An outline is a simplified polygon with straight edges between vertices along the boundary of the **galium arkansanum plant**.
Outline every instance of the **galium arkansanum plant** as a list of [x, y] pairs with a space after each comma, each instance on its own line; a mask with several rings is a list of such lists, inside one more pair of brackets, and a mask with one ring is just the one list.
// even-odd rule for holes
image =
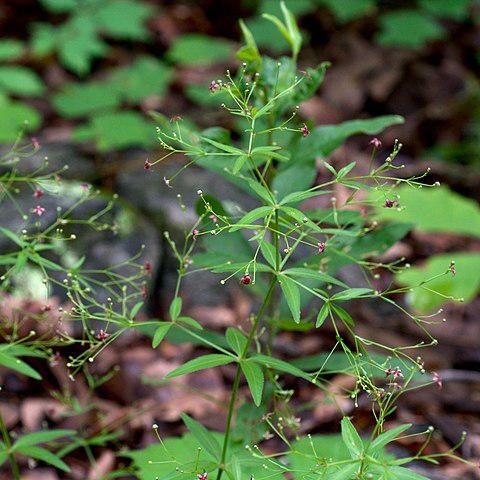
[[[426, 440], [414, 457], [388, 460], [383, 447], [410, 428], [410, 424], [385, 431], [385, 421], [395, 410], [399, 396], [434, 382], [441, 388], [441, 380], [437, 372], [426, 373], [421, 357], [412, 357], [412, 352], [437, 343], [427, 330], [428, 324], [441, 323], [440, 312], [423, 316], [410, 312], [395, 299], [407, 291], [392, 284], [380, 289], [380, 276], [408, 268], [403, 257], [389, 264], [379, 260], [380, 255], [407, 232], [398, 226], [381, 226], [360, 214], [359, 207], [374, 208], [402, 208], [400, 198], [394, 194], [394, 187], [403, 182], [414, 188], [426, 187], [424, 175], [406, 179], [397, 174], [403, 166], [395, 162], [402, 145], [397, 140], [385, 160], [380, 159], [381, 140], [371, 139], [372, 156], [368, 170], [354, 161], [338, 170], [325, 159], [351, 134], [362, 133], [373, 135], [402, 119], [392, 116], [315, 128], [310, 121], [298, 118], [299, 104], [314, 95], [323, 78], [327, 64], [301, 72], [295, 63], [302, 40], [293, 16], [282, 2], [284, 21], [266, 14], [292, 46], [292, 57], [276, 60], [260, 55], [251, 32], [240, 22], [246, 43], [237, 56], [244, 61], [235, 74], [228, 70], [224, 79], [213, 79], [208, 87], [209, 95], [222, 95], [222, 108], [236, 119], [234, 133], [219, 127], [199, 131], [185, 124], [180, 117], [168, 119], [156, 114], [158, 138], [166, 154], [148, 164], [148, 171], [172, 155], [184, 155], [188, 162], [163, 183], [169, 188], [175, 188], [175, 178], [193, 163], [212, 170], [257, 200], [258, 206], [248, 211], [216, 198], [215, 193], [198, 190], [197, 223], [186, 226], [182, 243], [164, 233], [178, 261], [178, 279], [170, 311], [170, 322], [160, 324], [152, 342], [156, 347], [171, 328], [179, 328], [214, 352], [193, 359], [168, 374], [167, 378], [234, 363], [235, 371], [224, 431], [219, 439], [187, 415], [181, 417], [209, 461], [182, 462], [169, 453], [167, 445], [159, 438], [179, 478], [245, 478], [263, 476], [283, 478], [285, 472], [302, 479], [307, 470], [310, 478], [344, 479], [383, 478], [419, 479], [424, 477], [401, 466], [416, 458], [434, 461], [438, 455], [423, 454], [433, 432], [429, 429], [421, 434]], [[287, 404], [294, 391], [285, 394], [284, 381], [278, 374], [291, 374], [323, 390], [333, 403], [336, 395], [354, 399], [354, 406], [361, 395], [371, 399], [372, 423], [370, 438], [361, 439], [347, 415], [341, 422], [342, 441], [350, 456], [342, 459], [326, 458], [310, 438], [310, 451], [299, 452], [302, 440], [296, 436], [299, 420]], [[250, 318], [250, 329], [228, 328], [223, 342], [216, 341], [193, 319], [182, 314], [181, 282], [188, 275], [202, 276], [207, 271], [218, 273], [220, 288], [233, 280], [259, 298]], [[356, 334], [355, 317], [347, 305], [353, 300], [386, 302], [419, 327], [426, 340], [414, 345], [384, 345]], [[265, 426], [264, 439], [276, 434], [285, 444], [287, 450], [270, 455], [263, 454], [257, 445], [246, 445], [256, 463], [241, 465], [243, 456], [233, 437], [239, 417], [239, 393], [242, 382], [246, 382], [260, 422]], [[299, 368], [302, 359], [290, 361], [277, 357], [274, 339], [284, 330], [311, 331], [328, 327], [334, 331], [335, 343], [317, 366], [314, 361], [309, 368]], [[343, 357], [342, 371], [355, 377], [355, 388], [334, 394], [329, 387], [335, 364]], [[347, 265], [357, 266], [361, 285], [348, 285], [341, 279], [340, 268]], [[319, 184], [314, 183], [318, 158], [331, 177]], [[327, 208], [304, 208], [304, 200], [323, 198]], [[335, 195], [337, 185], [350, 192], [341, 204]], [[299, 454], [309, 469], [297, 472]], [[442, 455], [452, 455], [456, 447]]]
[[[178, 279], [167, 320], [141, 322], [135, 319], [148, 293], [146, 280], [151, 272], [150, 262], [140, 262], [139, 255], [118, 266], [90, 270], [82, 257], [66, 264], [66, 251], [87, 226], [97, 231], [116, 231], [113, 201], [108, 201], [96, 212], [83, 217], [78, 208], [98, 196], [88, 185], [62, 180], [63, 169], [51, 173], [46, 162], [33, 171], [22, 170], [20, 159], [38, 151], [38, 141], [24, 148], [18, 144], [0, 160], [0, 202], [10, 202], [22, 221], [13, 229], [0, 227], [0, 235], [10, 241], [8, 252], [0, 254], [2, 289], [8, 292], [19, 286], [19, 274], [28, 269], [41, 273], [45, 315], [55, 309], [61, 318], [48, 332], [24, 331], [21, 318], [3, 326], [2, 365], [39, 380], [39, 373], [19, 358], [30, 354], [57, 363], [68, 345], [84, 347], [79, 355], [67, 359], [71, 376], [84, 374], [89, 385], [100, 384], [88, 374], [88, 365], [124, 331], [144, 326], [154, 329], [152, 344], [156, 348], [168, 335], [179, 331], [212, 351], [178, 367], [167, 378], [230, 364], [235, 368], [224, 431], [213, 433], [187, 415], [181, 416], [190, 432], [181, 439], [182, 449], [174, 448], [175, 439], [161, 439], [158, 425], [153, 426], [162, 447], [146, 461], [154, 473], [137, 473], [142, 478], [239, 479], [250, 478], [324, 478], [330, 480], [356, 478], [425, 479], [402, 466], [415, 459], [434, 461], [442, 455], [454, 455], [455, 449], [438, 454], [424, 453], [433, 431], [423, 431], [424, 441], [415, 455], [397, 460], [385, 454], [385, 446], [394, 439], [423, 434], [408, 434], [409, 424], [387, 429], [385, 423], [402, 395], [429, 383], [443, 384], [436, 372], [426, 372], [421, 357], [412, 357], [412, 352], [437, 343], [427, 331], [429, 323], [439, 323], [438, 315], [420, 316], [409, 312], [395, 299], [406, 290], [393, 285], [382, 289], [379, 277], [407, 267], [403, 258], [388, 264], [379, 260], [381, 254], [407, 232], [404, 226], [377, 224], [373, 218], [363, 218], [358, 207], [403, 208], [393, 188], [401, 182], [420, 189], [424, 176], [406, 179], [398, 177], [396, 158], [401, 146], [397, 141], [385, 160], [380, 157], [381, 142], [375, 137], [370, 141], [372, 152], [368, 169], [353, 162], [337, 170], [325, 159], [351, 134], [377, 135], [383, 129], [402, 120], [395, 115], [320, 127], [298, 117], [299, 105], [316, 93], [328, 64], [300, 72], [296, 63], [302, 38], [293, 17], [282, 3], [284, 21], [266, 14], [290, 43], [293, 55], [276, 60], [260, 55], [251, 32], [240, 22], [246, 43], [238, 55], [243, 63], [235, 74], [227, 72], [225, 79], [214, 79], [205, 89], [208, 95], [220, 96], [223, 110], [235, 118], [233, 132], [218, 127], [200, 131], [176, 116], [168, 120], [157, 114], [159, 139], [166, 152], [159, 160], [144, 162], [145, 174], [155, 174], [155, 164], [180, 153], [189, 159], [177, 174], [162, 180], [167, 188], [175, 188], [177, 176], [193, 163], [212, 170], [258, 201], [251, 211], [216, 198], [213, 192], [198, 191], [198, 220], [192, 225], [186, 223], [183, 241], [164, 233], [178, 261]], [[218, 289], [232, 282], [257, 297], [249, 329], [229, 328], [221, 339], [186, 314], [181, 297], [182, 279], [193, 274], [200, 278], [207, 270], [219, 275]], [[301, 420], [297, 408], [290, 403], [295, 393], [284, 373], [320, 390], [326, 402], [341, 404], [340, 399], [370, 399], [372, 420], [369, 437], [361, 438], [347, 414], [354, 416], [356, 410], [342, 411], [341, 438], [298, 435]], [[383, 345], [356, 333], [355, 317], [348, 305], [353, 300], [387, 302], [420, 328], [426, 340], [416, 345]], [[86, 443], [67, 430], [37, 432], [15, 439], [0, 418], [2, 461], [9, 459], [14, 479], [21, 478], [15, 455], [35, 457], [68, 472], [63, 454]], [[312, 358], [281, 359], [274, 340], [285, 330], [311, 332], [329, 327], [335, 340], [329, 351]], [[58, 196], [75, 191], [71, 206], [53, 211], [45, 201], [48, 196]], [[67, 436], [71, 445], [54, 454], [36, 445]], [[362, 284], [350, 285], [342, 280], [341, 267], [356, 266]], [[285, 448], [264, 454], [261, 442], [273, 437], [281, 440]], [[334, 385], [334, 374], [342, 372], [355, 379], [353, 389]], [[53, 287], [64, 290], [67, 303], [55, 307], [51, 297]], [[331, 178], [315, 185], [319, 158]], [[26, 187], [32, 194], [28, 208], [18, 202], [17, 196]], [[342, 203], [335, 195], [338, 185], [350, 192]], [[322, 208], [305, 208], [304, 200], [321, 200]], [[251, 400], [240, 397], [240, 386], [247, 383]], [[451, 262], [444, 274], [455, 275], [455, 265]], [[254, 426], [245, 434], [245, 415]], [[343, 453], [328, 450], [333, 442]], [[69, 326], [80, 325], [76, 332]]]

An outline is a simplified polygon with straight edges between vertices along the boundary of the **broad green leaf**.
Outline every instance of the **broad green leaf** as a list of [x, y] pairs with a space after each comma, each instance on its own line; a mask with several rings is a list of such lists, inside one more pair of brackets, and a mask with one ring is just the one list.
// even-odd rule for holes
[[404, 424], [391, 429], [381, 434], [376, 438], [372, 442], [369, 447], [369, 452], [371, 453], [377, 451], [381, 449], [389, 443], [393, 441], [396, 437], [412, 426], [412, 424]]
[[178, 37], [171, 46], [167, 53], [168, 58], [174, 62], [183, 65], [209, 65], [226, 61], [232, 52], [232, 43], [219, 37], [213, 38], [197, 33], [188, 33]]
[[277, 254], [277, 252], [275, 248], [271, 243], [264, 239], [260, 241], [260, 249], [264, 258], [272, 268], [276, 268]]
[[26, 363], [22, 360], [19, 359], [14, 356], [10, 355], [4, 351], [5, 352], [0, 352], [0, 365], [11, 369], [23, 374], [36, 380], [41, 380], [42, 378], [40, 374]]
[[64, 429], [62, 430], [51, 430], [29, 433], [21, 436], [16, 440], [12, 450], [16, 450], [21, 447], [29, 446], [51, 441], [63, 437], [71, 437], [76, 436], [77, 431]]
[[170, 306], [169, 311], [170, 316], [172, 321], [175, 321], [180, 314], [182, 307], [182, 298], [180, 297], [175, 297]]
[[189, 361], [177, 368], [172, 371], [165, 376], [166, 379], [171, 378], [189, 373], [219, 366], [224, 365], [235, 362], [235, 358], [234, 357], [222, 354], [209, 354], [194, 359]]
[[296, 367], [285, 361], [272, 357], [260, 354], [250, 357], [252, 360], [265, 366], [285, 373], [288, 373], [299, 378], [303, 378], [309, 382], [312, 382], [312, 377], [300, 369]]
[[446, 34], [446, 30], [433, 18], [419, 11], [406, 9], [402, 10], [396, 10], [384, 13], [379, 19], [380, 25], [380, 31], [376, 34], [376, 39], [379, 44], [385, 46], [399, 46], [411, 48], [416, 48], [424, 46], [427, 42], [444, 38]]
[[416, 189], [407, 186], [397, 188], [393, 193], [399, 197], [401, 210], [384, 208], [385, 200], [385, 195], [381, 193], [372, 194], [369, 199], [378, 205], [375, 218], [382, 220], [389, 220], [397, 222], [410, 222], [416, 225], [417, 231], [430, 232], [446, 232], [469, 235], [480, 238], [480, 207], [476, 201], [465, 197], [444, 186], [438, 187]]
[[316, 323], [316, 328], [320, 328], [328, 317], [330, 312], [330, 306], [329, 302], [325, 302], [322, 306], [317, 316]]
[[363, 17], [375, 11], [376, 5], [376, 0], [357, 0], [353, 1], [349, 0], [320, 0], [322, 4], [326, 5], [332, 12], [339, 23], [343, 24], [358, 18]]
[[114, 2], [100, 2], [100, 8], [96, 11], [95, 19], [99, 28], [108, 36], [116, 39], [139, 40], [147, 40], [150, 36], [146, 21], [153, 16], [155, 10], [152, 4], [130, 0], [118, 0]]
[[0, 61], [7, 61], [14, 60], [22, 54], [24, 48], [24, 44], [19, 40], [11, 39], [3, 38], [5, 39], [0, 40]]
[[[289, 162], [290, 167], [280, 170], [275, 176], [272, 183], [272, 190], [276, 192], [277, 198], [285, 197], [289, 194], [294, 192], [298, 194], [305, 193], [313, 184], [317, 174], [317, 169], [315, 164], [314, 157], [300, 160], [293, 152], [292, 154], [295, 158], [294, 162]], [[303, 198], [299, 198], [294, 201], [300, 201], [309, 197], [312, 195], [308, 195]], [[288, 202], [284, 201], [282, 203], [286, 204]]]
[[104, 88], [114, 90], [123, 99], [127, 101], [136, 103], [140, 102], [144, 99], [153, 96], [161, 96], [165, 94], [173, 75], [172, 69], [161, 61], [151, 56], [143, 55], [138, 58], [135, 62], [129, 65], [115, 69], [112, 74], [110, 80], [106, 81]]
[[66, 85], [62, 91], [56, 94], [53, 98], [53, 104], [55, 108], [62, 116], [75, 118], [76, 117], [82, 117], [97, 111], [107, 110], [117, 106], [120, 102], [120, 95], [116, 90], [101, 83], [71, 83]]
[[185, 413], [181, 413], [180, 415], [183, 421], [192, 434], [193, 434], [203, 448], [218, 460], [220, 460], [221, 454], [221, 449], [220, 445], [214, 435], [203, 426]]
[[349, 451], [352, 458], [358, 458], [362, 455], [364, 448], [363, 443], [360, 437], [352, 423], [347, 417], [343, 417], [341, 424], [341, 430], [342, 438]]
[[6, 99], [2, 99], [0, 94], [0, 143], [12, 143], [17, 139], [20, 132], [26, 131], [30, 132], [35, 130], [41, 125], [41, 116], [35, 109], [21, 102], [14, 102]]
[[43, 448], [36, 446], [25, 446], [17, 449], [15, 451], [22, 454], [44, 462], [66, 472], [70, 472], [70, 469], [66, 463], [61, 460], [58, 456], [47, 450]]
[[437, 17], [459, 21], [463, 21], [468, 18], [471, 1], [469, 0], [419, 0], [419, 4], [421, 8], [432, 15]]
[[161, 325], [159, 325], [156, 329], [152, 339], [152, 348], [156, 348], [163, 340], [166, 335], [170, 329], [172, 325], [170, 322], [165, 322]]
[[228, 328], [226, 332], [226, 339], [229, 346], [238, 356], [241, 356], [243, 353], [247, 344], [247, 340], [245, 336], [238, 330], [234, 328]]
[[[246, 214], [243, 218], [239, 220], [237, 224], [232, 226], [229, 231], [234, 232], [243, 228], [251, 228], [252, 227], [252, 223], [259, 219], [267, 216], [273, 212], [274, 207], [270, 206], [263, 206], [255, 209]], [[253, 227], [258, 229], [259, 225], [253, 226]]]
[[400, 124], [404, 122], [403, 118], [397, 115], [387, 115], [370, 119], [352, 120], [335, 125], [328, 125], [316, 127], [309, 136], [299, 143], [294, 153], [296, 158], [302, 158], [304, 162], [305, 158], [327, 157], [349, 137], [353, 135], [362, 134], [375, 135], [382, 131], [389, 126]]
[[330, 300], [340, 301], [344, 301], [356, 298], [364, 297], [366, 294], [371, 295], [373, 292], [373, 290], [368, 288], [350, 288], [348, 289], [337, 293], [332, 296]]
[[79, 142], [88, 141], [94, 141], [98, 149], [102, 151], [121, 149], [134, 146], [145, 147], [150, 145], [154, 145], [157, 141], [151, 123], [146, 120], [143, 116], [136, 112], [130, 111], [122, 111], [95, 115], [86, 126], [77, 128], [74, 134], [74, 140]]
[[[469, 253], [464, 252], [458, 253], [451, 253], [434, 255], [427, 260], [424, 265], [409, 268], [396, 275], [397, 282], [401, 285], [414, 289], [407, 293], [407, 300], [417, 311], [426, 313], [434, 311], [447, 302], [456, 299], [462, 298], [467, 302], [475, 298], [480, 289], [480, 277], [478, 273], [480, 269], [480, 253], [475, 252]], [[455, 261], [455, 277], [448, 269], [451, 261]], [[443, 273], [446, 273], [431, 281], [428, 280]]]
[[67, 22], [62, 25], [61, 29], [55, 32], [57, 39], [55, 46], [58, 50], [59, 57], [62, 64], [70, 70], [78, 75], [83, 76], [89, 73], [91, 64], [95, 58], [103, 57], [108, 50], [108, 46], [102, 39], [97, 36], [96, 25], [91, 17], [78, 15], [73, 17]]
[[35, 72], [26, 67], [14, 65], [6, 65], [4, 66], [0, 66], [0, 91], [4, 91], [11, 94], [22, 96], [39, 96], [45, 91], [45, 87], [41, 80]]
[[264, 385], [264, 375], [261, 367], [257, 364], [251, 359], [249, 359], [240, 361], [240, 365], [247, 381], [254, 402], [256, 406], [259, 406], [261, 403]]
[[299, 288], [295, 282], [288, 277], [284, 275], [279, 275], [278, 277], [281, 289], [284, 295], [285, 299], [292, 314], [293, 318], [296, 323], [300, 323], [300, 317], [301, 313], [300, 308], [300, 292]]

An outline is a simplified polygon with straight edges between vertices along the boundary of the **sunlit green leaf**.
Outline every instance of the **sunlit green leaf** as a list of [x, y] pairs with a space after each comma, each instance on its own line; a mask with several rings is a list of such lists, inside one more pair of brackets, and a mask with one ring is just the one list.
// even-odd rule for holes
[[264, 385], [264, 376], [261, 367], [257, 364], [251, 359], [249, 359], [240, 361], [240, 365], [247, 381], [254, 402], [256, 406], [259, 406], [261, 403]]
[[217, 366], [224, 365], [235, 362], [235, 358], [234, 357], [222, 354], [208, 354], [210, 355], [205, 355], [186, 362], [166, 375], [165, 378], [170, 378], [205, 369], [212, 368]]

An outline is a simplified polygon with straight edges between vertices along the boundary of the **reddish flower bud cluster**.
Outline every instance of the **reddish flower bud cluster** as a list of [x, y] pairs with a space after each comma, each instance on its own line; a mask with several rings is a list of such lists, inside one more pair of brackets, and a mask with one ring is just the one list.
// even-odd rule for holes
[[310, 134], [310, 130], [309, 130], [307, 125], [305, 123], [300, 129], [300, 130], [303, 134], [304, 139], [308, 134]]
[[240, 279], [240, 283], [244, 285], [250, 285], [252, 283], [252, 279], [250, 275], [251, 274], [246, 274]]

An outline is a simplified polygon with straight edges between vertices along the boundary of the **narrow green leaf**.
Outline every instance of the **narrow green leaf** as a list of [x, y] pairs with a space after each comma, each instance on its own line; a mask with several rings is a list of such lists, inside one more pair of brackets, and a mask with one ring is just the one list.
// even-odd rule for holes
[[252, 360], [265, 366], [282, 372], [288, 373], [295, 376], [299, 378], [303, 378], [309, 382], [312, 382], [312, 377], [300, 369], [294, 366], [289, 363], [279, 359], [272, 357], [264, 355], [259, 354], [251, 357]]
[[230, 347], [238, 356], [242, 355], [247, 343], [247, 340], [243, 334], [238, 330], [234, 328], [228, 328], [226, 334], [226, 338], [227, 342]]
[[193, 434], [200, 444], [200, 446], [212, 455], [215, 459], [220, 460], [221, 454], [221, 449], [220, 445], [217, 440], [210, 431], [209, 431], [202, 425], [186, 414], [182, 412], [180, 415], [183, 421], [192, 434]]
[[328, 480], [345, 480], [353, 478], [352, 475], [358, 472], [359, 466], [360, 465], [356, 463], [352, 463], [342, 467], [328, 478]]
[[298, 223], [302, 224], [302, 223], [315, 232], [324, 232], [320, 227], [307, 217], [305, 213], [295, 208], [286, 206], [282, 206], [280, 210], [284, 212], [288, 215], [294, 218]]
[[11, 369], [37, 380], [41, 380], [42, 378], [40, 374], [26, 363], [23, 361], [13, 356], [11, 356], [5, 353], [0, 353], [0, 364], [6, 367]]
[[245, 155], [243, 151], [235, 147], [218, 142], [212, 139], [202, 135], [201, 140], [215, 147], [224, 152], [240, 156], [241, 155]]
[[301, 313], [300, 308], [300, 292], [298, 287], [296, 283], [285, 275], [279, 275], [279, 280], [281, 288], [293, 317], [294, 321], [299, 324], [300, 318]]
[[18, 439], [13, 446], [13, 450], [16, 450], [21, 447], [29, 446], [50, 441], [55, 440], [62, 437], [71, 437], [76, 436], [77, 431], [73, 430], [61, 429], [63, 430], [55, 430], [35, 432], [24, 435], [18, 438]]
[[142, 301], [140, 301], [132, 307], [130, 314], [130, 317], [132, 320], [144, 304], [144, 302]]
[[65, 462], [64, 462], [57, 456], [51, 452], [43, 448], [36, 446], [26, 446], [20, 448], [15, 451], [24, 455], [30, 457], [40, 460], [57, 468], [63, 471], [68, 472], [71, 470]]
[[155, 332], [152, 341], [152, 348], [156, 348], [162, 341], [168, 332], [172, 325], [173, 324], [169, 322], [164, 322], [162, 325], [158, 326], [158, 327]]
[[336, 178], [338, 174], [334, 167], [327, 162], [323, 160], [322, 161], [323, 164]]
[[182, 307], [182, 298], [180, 297], [175, 297], [170, 306], [169, 312], [172, 321], [175, 321], [179, 315], [181, 311]]
[[369, 451], [370, 453], [381, 450], [383, 447], [392, 441], [399, 435], [412, 426], [412, 424], [405, 424], [391, 429], [381, 434], [370, 444]]
[[273, 205], [274, 201], [274, 198], [272, 194], [264, 187], [254, 180], [249, 180], [248, 182], [250, 186], [250, 187], [257, 195], [268, 203], [268, 204]]
[[171, 378], [189, 373], [206, 369], [235, 362], [235, 358], [234, 357], [222, 354], [209, 354], [194, 359], [189, 361], [177, 368], [172, 371], [165, 376], [166, 379]]
[[373, 292], [373, 290], [368, 288], [349, 288], [349, 289], [339, 292], [331, 297], [332, 300], [339, 301], [344, 301], [356, 298], [360, 298], [368, 294], [371, 295]]
[[19, 246], [19, 247], [24, 248], [25, 246], [25, 242], [18, 236], [15, 233], [8, 229], [0, 226], [0, 234], [7, 237]]
[[275, 268], [276, 266], [277, 251], [276, 251], [274, 246], [269, 242], [266, 240], [262, 240], [264, 241], [260, 241], [260, 249], [265, 259], [269, 264], [271, 267]]
[[396, 480], [430, 480], [426, 477], [422, 475], [407, 469], [403, 467], [394, 466], [390, 467], [389, 468], [389, 469], [395, 477]]
[[254, 403], [258, 407], [261, 403], [264, 385], [264, 375], [261, 367], [257, 364], [251, 359], [240, 361], [240, 365], [247, 381]]
[[291, 11], [287, 8], [283, 0], [280, 4], [285, 21], [288, 32], [291, 39], [292, 51], [294, 57], [296, 58], [301, 48], [302, 42], [302, 37], [295, 18]]
[[184, 323], [193, 327], [199, 330], [203, 330], [203, 328], [201, 324], [197, 321], [190, 317], [179, 317], [178, 319], [177, 317], [176, 323], [178, 324], [179, 322]]
[[339, 170], [337, 175], [337, 179], [340, 179], [347, 175], [356, 165], [356, 162], [351, 162], [351, 163], [347, 165]]
[[258, 228], [258, 225], [252, 227], [252, 223], [259, 219], [267, 216], [273, 212], [274, 208], [270, 206], [263, 206], [255, 209], [246, 214], [243, 218], [239, 220], [237, 224], [232, 226], [229, 231], [232, 232], [239, 230], [243, 228]]
[[261, 63], [262, 60], [254, 37], [242, 19], [240, 19], [239, 23], [243, 35], [246, 42], [246, 45], [240, 49], [237, 53], [237, 58], [242, 61], [251, 62], [256, 62]]
[[241, 156], [237, 157], [234, 163], [232, 170], [233, 174], [235, 174], [236, 175], [241, 169], [245, 163], [248, 159], [248, 156], [246, 155], [239, 155]]
[[347, 311], [337, 305], [333, 303], [331, 303], [331, 310], [347, 325], [352, 327], [354, 326], [354, 322], [352, 318]]
[[349, 287], [339, 280], [333, 277], [322, 272], [306, 268], [300, 267], [294, 267], [285, 270], [284, 269], [282, 273], [289, 276], [303, 278], [309, 278], [321, 281], [326, 283], [333, 284], [347, 288]]
[[329, 315], [330, 311], [330, 306], [329, 302], [325, 302], [321, 308], [317, 316], [316, 323], [316, 328], [320, 328], [323, 324]]
[[342, 438], [345, 444], [349, 451], [352, 458], [359, 458], [362, 454], [364, 448], [363, 443], [360, 437], [352, 423], [347, 417], [343, 417], [341, 424], [341, 430]]

